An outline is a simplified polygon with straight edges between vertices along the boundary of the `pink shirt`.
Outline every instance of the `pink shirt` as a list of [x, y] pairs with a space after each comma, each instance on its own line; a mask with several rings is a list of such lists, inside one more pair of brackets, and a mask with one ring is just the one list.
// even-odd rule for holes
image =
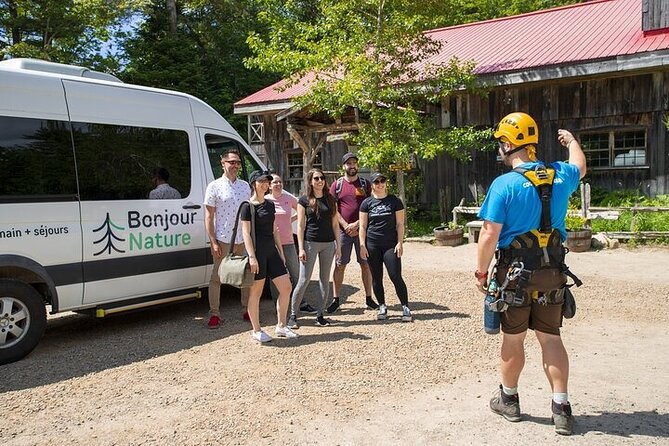
[[275, 203], [275, 223], [278, 228], [281, 242], [282, 245], [290, 245], [294, 244], [292, 228], [292, 223], [293, 207], [297, 205], [297, 198], [291, 194], [283, 190], [281, 196], [277, 199], [274, 198], [271, 193], [266, 195], [265, 199]]

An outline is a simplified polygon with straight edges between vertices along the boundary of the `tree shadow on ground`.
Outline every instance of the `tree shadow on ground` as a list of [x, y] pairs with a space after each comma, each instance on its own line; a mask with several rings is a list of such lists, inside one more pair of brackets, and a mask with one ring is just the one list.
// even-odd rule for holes
[[[313, 344], [321, 342], [330, 342], [350, 339], [363, 341], [372, 339], [369, 336], [358, 334], [348, 331], [339, 331], [335, 332], [330, 332], [319, 334], [315, 334], [301, 335], [297, 338], [293, 339], [275, 339], [270, 342], [262, 345], [269, 347], [280, 348], [293, 347]], [[322, 328], [326, 330], [336, 325]]]
[[[633, 436], [639, 436], [660, 437], [669, 438], [669, 414], [655, 411], [639, 411], [628, 413], [603, 412], [592, 414], [586, 414], [582, 415], [576, 414], [574, 428], [574, 435], [583, 435], [589, 433], [598, 433], [629, 438]], [[537, 417], [524, 415], [522, 420], [544, 425], [552, 425], [552, 421], [550, 417]]]

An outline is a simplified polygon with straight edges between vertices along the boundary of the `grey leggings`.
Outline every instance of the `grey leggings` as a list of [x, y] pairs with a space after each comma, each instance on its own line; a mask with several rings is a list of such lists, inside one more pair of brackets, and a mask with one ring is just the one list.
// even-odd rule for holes
[[292, 295], [291, 302], [291, 314], [296, 316], [313, 272], [317, 257], [319, 262], [319, 282], [321, 298], [315, 300], [318, 314], [322, 315], [324, 311], [325, 305], [329, 298], [329, 285], [330, 271], [334, 257], [335, 251], [335, 242], [319, 242], [305, 241], [305, 248], [307, 259], [305, 263], [300, 262], [300, 267], [299, 278]]

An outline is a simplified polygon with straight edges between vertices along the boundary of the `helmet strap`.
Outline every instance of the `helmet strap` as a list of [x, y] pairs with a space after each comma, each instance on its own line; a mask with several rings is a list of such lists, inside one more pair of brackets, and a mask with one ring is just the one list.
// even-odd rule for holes
[[524, 148], [530, 144], [526, 144], [517, 147], [509, 151], [504, 153], [504, 156], [507, 157], [521, 150], [526, 149]]

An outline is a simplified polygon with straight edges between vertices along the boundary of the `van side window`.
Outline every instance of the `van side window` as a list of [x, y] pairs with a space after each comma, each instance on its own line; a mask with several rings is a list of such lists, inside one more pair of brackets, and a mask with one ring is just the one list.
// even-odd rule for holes
[[223, 173], [220, 160], [222, 155], [231, 150], [236, 150], [240, 154], [242, 162], [242, 168], [239, 172], [239, 176], [246, 180], [251, 172], [260, 168], [256, 161], [248, 155], [245, 148], [238, 142], [229, 138], [220, 135], [210, 134], [205, 134], [205, 140], [209, 161], [215, 178], [220, 178]]
[[155, 187], [152, 180], [156, 168], [165, 168], [169, 173], [169, 184], [185, 198], [189, 195], [191, 186], [191, 161], [187, 131], [74, 122], [72, 126], [76, 151], [81, 200], [137, 200], [148, 199], [150, 191]]
[[0, 202], [71, 201], [76, 201], [77, 195], [74, 158], [69, 123], [65, 121], [60, 121], [0, 116], [0, 170], [2, 177], [0, 184]]

